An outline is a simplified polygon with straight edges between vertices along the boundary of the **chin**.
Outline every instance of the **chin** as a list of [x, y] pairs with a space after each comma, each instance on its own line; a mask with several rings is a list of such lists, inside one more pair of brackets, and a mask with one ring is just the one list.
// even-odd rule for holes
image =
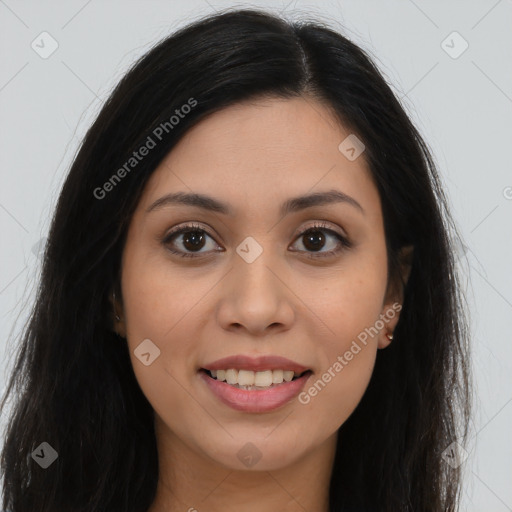
[[[224, 439], [225, 443], [216, 443], [212, 450], [205, 450], [204, 453], [218, 464], [230, 470], [237, 471], [243, 470], [254, 471], [272, 471], [282, 469], [294, 463], [307, 451], [304, 441], [289, 433], [283, 431], [280, 436], [275, 432], [270, 431], [262, 433], [261, 429], [257, 432], [253, 428], [252, 435], [248, 429], [247, 435]], [[297, 446], [302, 448], [298, 451]]]

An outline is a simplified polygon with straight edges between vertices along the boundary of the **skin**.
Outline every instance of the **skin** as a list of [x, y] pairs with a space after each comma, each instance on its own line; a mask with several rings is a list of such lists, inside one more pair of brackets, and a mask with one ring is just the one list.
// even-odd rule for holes
[[[238, 354], [255, 355], [268, 354], [285, 356], [313, 370], [306, 390], [344, 354], [362, 331], [372, 325], [402, 299], [388, 281], [386, 247], [380, 199], [363, 155], [351, 162], [337, 147], [351, 133], [337, 123], [328, 109], [312, 98], [290, 99], [268, 99], [236, 104], [212, 115], [190, 129], [151, 176], [132, 219], [122, 260], [122, 296], [114, 306], [121, 318], [114, 327], [128, 342], [134, 372], [141, 388], [154, 409], [160, 473], [157, 495], [150, 512], [243, 510], [247, 512], [274, 510], [327, 512], [328, 491], [339, 427], [347, 420], [363, 396], [372, 373], [377, 350], [390, 345], [386, 333], [393, 332], [399, 317], [398, 313], [376, 334], [330, 382], [305, 405], [295, 399], [272, 413], [243, 413], [220, 403], [199, 377], [198, 369], [222, 357]], [[288, 198], [335, 188], [357, 200], [365, 212], [345, 202], [321, 205], [280, 217], [277, 208]], [[169, 205], [147, 212], [149, 205], [166, 194], [180, 191], [206, 194], [231, 205], [234, 216], [211, 212], [187, 205]], [[322, 230], [324, 243], [317, 252], [300, 233], [321, 220], [354, 244], [325, 259], [314, 255], [340, 247], [336, 236]], [[165, 245], [162, 241], [171, 228], [193, 222], [206, 230], [204, 245], [196, 249], [179, 234]], [[254, 238], [264, 250], [254, 262], [248, 264], [235, 250], [248, 235]], [[160, 356], [146, 367], [133, 352], [144, 339], [150, 339], [160, 350]], [[236, 455], [249, 442], [256, 446], [262, 458], [249, 469]], [[184, 258], [170, 253], [168, 247], [200, 257]]]

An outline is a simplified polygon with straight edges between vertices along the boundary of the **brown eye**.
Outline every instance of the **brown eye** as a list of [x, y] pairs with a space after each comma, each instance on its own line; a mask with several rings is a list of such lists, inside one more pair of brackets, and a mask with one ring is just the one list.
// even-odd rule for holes
[[310, 230], [302, 235], [303, 243], [307, 250], [318, 251], [324, 247], [326, 238], [323, 232], [319, 230]]
[[[211, 250], [201, 251], [207, 244], [208, 239], [214, 240], [203, 228], [197, 225], [185, 225], [167, 234], [162, 242], [168, 249], [172, 253], [184, 257], [199, 257], [216, 249], [217, 245], [213, 243], [210, 249]], [[178, 250], [174, 248], [172, 247], [178, 247]]]
[[204, 246], [205, 242], [205, 237], [203, 232], [199, 231], [187, 231], [182, 234], [183, 237], [182, 242], [184, 247], [188, 250], [194, 251], [199, 250]]
[[[352, 245], [347, 238], [338, 233], [332, 229], [327, 228], [325, 223], [321, 223], [307, 229], [298, 235], [297, 240], [302, 242], [304, 249], [299, 251], [308, 253], [308, 257], [315, 258], [327, 257], [336, 255], [345, 249], [350, 248]], [[328, 250], [322, 251], [326, 246]]]

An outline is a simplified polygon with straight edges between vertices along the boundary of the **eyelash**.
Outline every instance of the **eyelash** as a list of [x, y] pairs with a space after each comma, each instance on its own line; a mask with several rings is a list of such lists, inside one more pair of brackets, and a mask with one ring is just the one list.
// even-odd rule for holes
[[[339, 242], [339, 247], [336, 249], [321, 253], [313, 253], [309, 252], [307, 255], [308, 258], [315, 259], [335, 256], [344, 250], [352, 247], [352, 243], [346, 238], [335, 231], [327, 227], [328, 225], [323, 222], [317, 222], [305, 230], [299, 233], [296, 238], [297, 239], [311, 232], [323, 231], [335, 236]], [[192, 231], [199, 231], [205, 233], [213, 239], [214, 237], [203, 227], [197, 224], [192, 223], [183, 226], [175, 230], [170, 232], [163, 238], [162, 242], [166, 247], [169, 252], [178, 256], [188, 258], [196, 258], [203, 257], [205, 253], [190, 253], [178, 251], [171, 249], [168, 244], [175, 236]], [[296, 251], [300, 253], [305, 251]]]

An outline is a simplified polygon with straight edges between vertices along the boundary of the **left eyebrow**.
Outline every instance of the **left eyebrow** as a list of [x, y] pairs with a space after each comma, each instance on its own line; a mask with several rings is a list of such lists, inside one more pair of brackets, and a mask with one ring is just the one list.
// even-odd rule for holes
[[[364, 216], [365, 212], [361, 205], [352, 197], [338, 190], [333, 189], [328, 191], [309, 194], [288, 199], [282, 205], [280, 209], [280, 215], [283, 217], [291, 213], [300, 211], [312, 207], [337, 203], [345, 203], [357, 208]], [[159, 209], [168, 205], [179, 204], [196, 207], [226, 215], [233, 215], [233, 207], [214, 198], [203, 194], [193, 193], [176, 192], [168, 194], [158, 199], [149, 206], [146, 211], [147, 213], [154, 210]]]
[[281, 206], [280, 212], [281, 216], [285, 216], [290, 213], [299, 211], [311, 207], [336, 203], [345, 203], [357, 208], [364, 216], [365, 212], [361, 205], [352, 197], [338, 190], [333, 189], [325, 192], [318, 192], [289, 199]]

